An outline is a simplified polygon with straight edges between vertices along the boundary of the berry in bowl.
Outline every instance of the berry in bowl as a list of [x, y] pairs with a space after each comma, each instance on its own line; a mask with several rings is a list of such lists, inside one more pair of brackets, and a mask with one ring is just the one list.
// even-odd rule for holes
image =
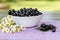
[[37, 26], [39, 23], [43, 15], [41, 11], [40, 13], [36, 7], [35, 9], [29, 8], [21, 8], [21, 9], [16, 11], [15, 9], [12, 9], [7, 12], [9, 13], [7, 14], [12, 15], [12, 19], [15, 20], [16, 24], [20, 26], [20, 25], [24, 25], [26, 27], [30, 27]]

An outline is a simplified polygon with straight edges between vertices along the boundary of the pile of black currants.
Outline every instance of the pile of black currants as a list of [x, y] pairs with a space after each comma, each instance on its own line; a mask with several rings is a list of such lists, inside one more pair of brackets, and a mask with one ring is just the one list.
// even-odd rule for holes
[[39, 12], [37, 8], [34, 9], [30, 8], [21, 8], [21, 9], [16, 11], [15, 9], [12, 9], [8, 11], [8, 15], [16, 16], [23, 17], [33, 16], [42, 15], [42, 12]]
[[47, 25], [44, 23], [42, 23], [39, 28], [36, 28], [42, 31], [45, 31], [52, 30], [52, 32], [55, 32], [56, 31], [56, 27], [55, 26], [51, 24]]

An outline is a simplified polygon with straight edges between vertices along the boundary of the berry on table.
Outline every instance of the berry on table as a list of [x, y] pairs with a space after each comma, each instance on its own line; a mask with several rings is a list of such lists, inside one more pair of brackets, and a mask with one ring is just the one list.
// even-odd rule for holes
[[56, 28], [55, 28], [51, 30], [53, 31], [51, 32], [56, 32]]
[[49, 24], [49, 29], [51, 30], [55, 27], [53, 25]]
[[44, 23], [43, 23], [40, 25], [41, 26], [37, 28], [38, 30], [45, 31], [51, 30], [52, 32], [56, 32], [56, 27], [55, 26], [50, 24], [48, 25], [47, 25]]
[[47, 26], [45, 25], [47, 24], [43, 23], [42, 22], [41, 27], [45, 28]]

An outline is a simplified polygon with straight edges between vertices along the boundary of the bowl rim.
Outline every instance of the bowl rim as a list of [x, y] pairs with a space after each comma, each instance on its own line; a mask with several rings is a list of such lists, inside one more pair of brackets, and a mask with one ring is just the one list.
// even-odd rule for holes
[[[40, 14], [42, 15], [32, 16], [27, 16], [30, 17], [34, 17], [43, 16], [45, 14]], [[12, 16], [15, 17], [20, 17], [18, 16]], [[26, 15], [25, 17], [27, 17]], [[23, 16], [22, 18], [24, 18]]]

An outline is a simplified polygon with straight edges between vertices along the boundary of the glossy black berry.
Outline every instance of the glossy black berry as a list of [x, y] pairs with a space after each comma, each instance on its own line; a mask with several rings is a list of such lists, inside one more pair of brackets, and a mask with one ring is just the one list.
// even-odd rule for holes
[[18, 13], [20, 13], [19, 9], [17, 12]]
[[13, 10], [11, 11], [15, 13], [16, 12], [15, 9], [11, 9]]
[[46, 28], [41, 28], [40, 30], [42, 31], [46, 31]]
[[52, 32], [56, 32], [56, 27], [55, 26], [50, 24], [48, 25], [44, 23], [43, 23], [40, 25], [41, 26], [37, 28], [42, 31], [46, 31], [51, 30]]
[[45, 28], [49, 30], [49, 25], [46, 25]]
[[21, 14], [18, 14], [19, 17], [21, 17]]
[[16, 16], [16, 14], [14, 13], [11, 14], [14, 16]]
[[46, 24], [44, 23], [40, 25], [42, 26], [41, 27], [45, 28], [46, 26]]
[[15, 9], [12, 9], [8, 11], [8, 14], [10, 15], [22, 17], [28, 16], [26, 17], [30, 16], [34, 16], [41, 15], [43, 14], [37, 10], [39, 9], [35, 8], [36, 9], [28, 8], [21, 8], [21, 9], [16, 11]]
[[44, 23], [42, 25], [41, 23], [40, 30], [43, 31], [48, 31], [49, 30], [49, 26]]
[[49, 28], [50, 30], [54, 29], [55, 26], [54, 26], [50, 24], [49, 23]]
[[42, 12], [39, 12], [39, 15], [42, 15]]
[[51, 30], [53, 31], [51, 32], [56, 32], [56, 28], [55, 28]]
[[40, 27], [40, 30], [43, 31], [48, 31], [49, 30], [46, 26], [46, 28]]
[[35, 8], [34, 11], [37, 11], [39, 9]]

